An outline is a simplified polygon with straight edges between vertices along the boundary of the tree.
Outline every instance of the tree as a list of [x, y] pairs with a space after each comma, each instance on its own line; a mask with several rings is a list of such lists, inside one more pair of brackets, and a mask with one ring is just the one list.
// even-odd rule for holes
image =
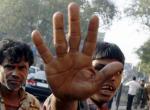
[[[67, 10], [66, 8], [69, 2], [73, 1], [71, 0], [0, 0], [0, 22], [1, 20], [0, 27], [0, 33], [6, 33], [7, 38], [8, 37], [14, 37], [18, 39], [21, 39], [25, 41], [30, 42], [30, 37], [32, 30], [36, 29], [40, 30], [40, 31], [44, 37], [45, 41], [53, 40], [52, 39], [52, 34], [51, 36], [52, 30], [52, 22], [51, 24], [52, 19], [51, 19], [54, 12], [59, 11], [63, 12], [65, 15], [65, 24], [67, 24], [67, 20], [66, 18], [67, 14]], [[106, 0], [93, 0], [91, 4], [88, 0], [74, 0], [74, 2], [77, 2], [81, 7], [81, 22], [83, 35], [84, 37], [87, 29], [87, 26], [89, 19], [92, 14], [96, 14], [100, 15], [103, 21], [100, 22], [103, 22], [106, 26], [106, 24], [110, 24], [117, 12], [115, 6], [111, 3]], [[67, 25], [65, 25], [65, 29], [67, 30]]]
[[0, 24], [0, 32], [6, 33], [7, 35], [7, 37], [17, 37], [17, 39], [22, 39], [28, 41], [30, 41], [26, 39], [28, 39], [32, 31], [36, 26], [36, 25], [38, 18], [38, 11], [37, 13], [38, 7], [38, 2], [39, 0], [34, 1], [34, 0], [1, 0], [0, 3], [0, 19], [1, 23]]
[[[130, 4], [130, 6], [125, 9], [125, 14], [126, 12], [127, 16], [134, 17], [132, 18], [139, 20], [137, 21], [141, 21], [141, 23], [148, 27], [149, 31], [150, 29], [150, 0], [134, 0], [132, 4]], [[148, 73], [150, 74], [150, 38], [148, 41], [143, 44], [144, 45], [140, 47], [136, 52], [139, 57], [141, 61], [138, 65], [138, 67], [142, 73], [143, 70], [143, 72]]]
[[138, 64], [140, 71], [144, 71], [142, 72], [150, 74], [150, 39], [144, 43], [136, 52], [141, 60], [142, 61]]
[[137, 19], [141, 19], [139, 20], [144, 24], [150, 29], [150, 0], [134, 0], [134, 1], [129, 7], [125, 9], [125, 13], [129, 16], [131, 16]]

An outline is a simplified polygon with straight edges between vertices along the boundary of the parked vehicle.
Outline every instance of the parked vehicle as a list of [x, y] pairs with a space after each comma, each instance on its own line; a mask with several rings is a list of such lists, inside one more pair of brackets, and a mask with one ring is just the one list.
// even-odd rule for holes
[[47, 81], [46, 80], [45, 71], [39, 71], [35, 73], [34, 74], [34, 75], [28, 79], [27, 80], [25, 88], [26, 91], [32, 94], [37, 97], [40, 101], [44, 101], [51, 93], [51, 90], [49, 86], [48, 85]]
[[39, 70], [40, 72], [40, 68], [35, 66], [30, 66], [29, 71], [29, 73], [27, 79], [29, 79], [33, 76], [35, 75], [35, 72], [36, 74]]
[[34, 66], [30, 66], [29, 71], [29, 75], [31, 73], [35, 73], [41, 70], [39, 69], [41, 68]]

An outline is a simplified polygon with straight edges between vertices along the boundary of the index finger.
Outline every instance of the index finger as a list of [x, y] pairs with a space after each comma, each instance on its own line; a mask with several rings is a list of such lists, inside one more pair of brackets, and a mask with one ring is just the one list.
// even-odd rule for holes
[[45, 44], [41, 37], [40, 31], [39, 33], [37, 30], [35, 30], [33, 31], [31, 36], [32, 36], [33, 43], [34, 43], [38, 51], [44, 62], [45, 63], [47, 64], [48, 63], [52, 60], [52, 56], [48, 48]]

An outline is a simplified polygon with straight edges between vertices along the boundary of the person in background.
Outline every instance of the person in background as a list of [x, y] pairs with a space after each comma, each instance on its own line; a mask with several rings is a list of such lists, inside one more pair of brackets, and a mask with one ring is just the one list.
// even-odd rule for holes
[[9, 39], [4, 39], [0, 41], [0, 110], [40, 110], [40, 104], [38, 100], [32, 95], [26, 92], [23, 88], [24, 85], [26, 81], [29, 70], [29, 67], [33, 64], [34, 58], [33, 60], [33, 55], [32, 51], [28, 45], [27, 44], [20, 41], [16, 41]]
[[[110, 109], [108, 104], [109, 104], [110, 100], [111, 102], [114, 95], [115, 95], [117, 90], [119, 87], [121, 83], [122, 76], [122, 72], [121, 72], [107, 79], [99, 89], [99, 91], [90, 97], [87, 101], [89, 101], [90, 99], [91, 104], [90, 102], [89, 108], [94, 108], [95, 106], [95, 109], [88, 109], [91, 110], [95, 110], [99, 109], [100, 110], [102, 109], [106, 110]], [[103, 67], [112, 62], [117, 61], [118, 61], [124, 65], [125, 58], [124, 55], [120, 49], [116, 44], [105, 42], [97, 42], [96, 49], [93, 55], [93, 59], [92, 63], [94, 68], [98, 71], [102, 69]]]
[[136, 95], [137, 91], [140, 87], [140, 86], [139, 82], [136, 81], [136, 77], [134, 75], [133, 80], [130, 81], [125, 84], [127, 86], [129, 86], [128, 95], [127, 106], [126, 110], [132, 110], [132, 105], [134, 96]]
[[145, 80], [144, 79], [142, 80], [141, 81], [140, 85], [141, 85], [137, 92], [136, 97], [135, 95], [135, 99], [134, 103], [135, 101], [134, 106], [136, 110], [139, 105], [141, 110], [142, 109], [146, 107], [148, 99], [148, 97], [145, 86]]
[[147, 109], [145, 110], [150, 110], [150, 82], [147, 82], [145, 88], [145, 89], [147, 96], [148, 99], [147, 104]]
[[[56, 56], [53, 56], [52, 54], [42, 39], [39, 31], [35, 30], [32, 33], [32, 39], [36, 47], [44, 62], [47, 79], [48, 83], [54, 93], [46, 99], [43, 109], [46, 110], [78, 110], [76, 109], [82, 110], [81, 106], [87, 107], [82, 109], [88, 110], [88, 107], [83, 105], [87, 105], [86, 101], [81, 101], [91, 97], [90, 100], [98, 107], [102, 105], [103, 101], [107, 101], [111, 99], [120, 83], [121, 79], [124, 61], [124, 57], [119, 49], [119, 52], [117, 51], [118, 49], [116, 46], [108, 43], [104, 43], [103, 46], [104, 50], [99, 49], [102, 47], [96, 48], [96, 39], [99, 25], [99, 21], [98, 17], [94, 15], [90, 20], [89, 23], [87, 35], [81, 51], [79, 51], [79, 46], [81, 37], [81, 33], [79, 19], [79, 6], [73, 2], [68, 5], [68, 23], [69, 21], [68, 29], [69, 27], [68, 34], [68, 40], [66, 40], [66, 34], [64, 29], [63, 14], [60, 12], [56, 12], [53, 16], [53, 40], [54, 46], [56, 50]], [[93, 52], [95, 51], [95, 48], [99, 50], [94, 55], [96, 56], [93, 56]], [[102, 100], [101, 104], [100, 102], [96, 100]], [[107, 54], [108, 51], [111, 54]], [[105, 50], [106, 47], [106, 52]]]

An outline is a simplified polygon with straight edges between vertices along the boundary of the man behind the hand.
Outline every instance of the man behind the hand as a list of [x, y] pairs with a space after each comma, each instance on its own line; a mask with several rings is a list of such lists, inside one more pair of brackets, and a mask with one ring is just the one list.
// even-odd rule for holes
[[[78, 110], [98, 110], [96, 109], [103, 110], [108, 110], [107, 104], [110, 99], [114, 96], [116, 91], [120, 85], [122, 76], [122, 71], [118, 71], [118, 73], [107, 79], [99, 89], [98, 92], [93, 95], [85, 101], [79, 101], [78, 104]], [[123, 65], [125, 59], [123, 54], [119, 47], [115, 44], [106, 42], [98, 42], [96, 48], [96, 49], [93, 56], [92, 64], [96, 71], [99, 71], [106, 66], [106, 65], [115, 61], [118, 61], [122, 63]], [[45, 108], [46, 108], [50, 105], [51, 99], [51, 97], [47, 98], [47, 99], [44, 104]], [[47, 108], [46, 110], [48, 110]]]

